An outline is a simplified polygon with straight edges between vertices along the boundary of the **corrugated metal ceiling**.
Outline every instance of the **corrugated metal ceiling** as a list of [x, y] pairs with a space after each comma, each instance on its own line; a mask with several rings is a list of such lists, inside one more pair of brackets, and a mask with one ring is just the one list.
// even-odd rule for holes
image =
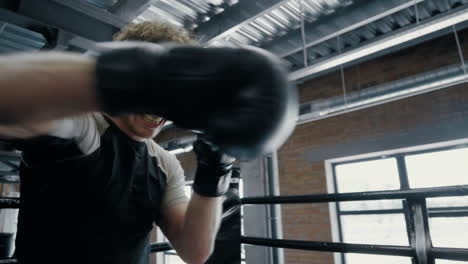
[[[303, 10], [303, 17], [306, 27], [311, 27], [323, 17], [333, 14], [339, 9], [354, 4], [365, 4], [365, 1], [354, 0], [290, 0], [284, 2], [276, 8], [239, 27], [239, 28], [220, 40], [215, 41], [210, 45], [251, 45], [262, 46], [300, 27], [301, 23], [301, 3]], [[348, 33], [341, 36], [341, 40], [344, 48], [354, 47], [365, 41], [415, 23], [417, 15], [421, 21], [441, 13], [445, 13], [458, 6], [467, 4], [468, 0], [426, 0], [418, 5], [418, 12], [412, 7]], [[193, 0], [161, 0], [152, 5], [137, 18], [135, 22], [147, 20], [161, 20], [181, 26], [196, 25], [209, 21], [211, 17], [222, 12], [238, 1], [212, 0], [197, 1]], [[309, 61], [326, 56], [337, 51], [337, 40], [331, 40], [309, 48]], [[294, 65], [303, 60], [300, 53], [288, 55], [287, 59]], [[294, 46], [298, 47], [302, 46], [302, 42], [294, 42]], [[381, 1], [382, 12], [385, 8], [384, 1]]]
[[228, 45], [232, 44], [241, 45], [258, 45], [272, 40], [287, 33], [288, 31], [296, 29], [301, 26], [301, 13], [303, 13], [305, 21], [310, 23], [319, 19], [320, 17], [334, 13], [338, 8], [350, 5], [353, 1], [327, 0], [305, 0], [301, 1], [295, 0], [290, 0], [281, 5], [277, 8], [259, 17], [247, 24], [241, 27], [236, 31], [221, 41], [216, 41], [211, 45]]
[[43, 47], [46, 43], [46, 41], [42, 34], [20, 27], [15, 25], [0, 21], [0, 53], [37, 50]]
[[168, 22], [180, 26], [185, 26], [190, 25], [195, 26], [199, 23], [205, 22], [209, 20], [211, 16], [221, 13], [226, 8], [237, 3], [237, 0], [165, 0], [161, 0], [152, 5], [134, 20], [134, 22], [140, 22], [146, 20], [158, 20]]
[[[306, 43], [313, 43], [307, 50], [307, 59], [309, 64], [313, 64], [317, 60], [338, 54], [340, 50], [352, 49], [379, 37], [433, 17], [450, 11], [458, 7], [468, 5], [468, 0], [413, 0], [418, 3], [417, 10], [411, 5], [414, 1], [390, 0], [377, 0], [373, 1], [359, 0], [280, 0], [261, 3], [276, 3], [272, 8], [261, 6], [265, 11], [256, 16], [252, 16], [251, 10], [242, 11], [238, 14], [245, 21], [211, 42], [210, 45], [254, 45], [262, 47], [284, 57], [292, 66], [292, 71], [304, 67], [304, 59], [302, 49], [302, 40], [297, 34], [300, 30], [301, 19], [304, 19], [305, 27], [327, 35], [335, 33], [332, 22], [318, 27], [322, 23], [332, 17], [339, 17], [341, 22], [351, 21], [353, 17], [359, 15], [355, 12], [344, 12], [352, 8], [358, 9], [362, 17], [371, 16], [365, 12], [385, 12], [388, 7], [388, 3], [407, 2], [409, 7], [380, 19], [340, 35], [340, 41], [335, 37], [314, 42], [310, 30], [306, 36]], [[182, 26], [194, 28], [209, 25], [211, 19], [228, 10], [234, 10], [240, 0], [161, 0], [150, 1], [151, 5], [133, 21], [156, 20], [163, 21]], [[39, 49], [46, 43], [42, 35], [10, 24], [2, 23], [0, 30], [0, 52], [7, 52], [17, 50]], [[108, 10], [119, 1], [115, 0], [81, 0], [95, 5]], [[247, 2], [247, 6], [260, 5], [260, 3]], [[297, 38], [289, 38], [294, 31]], [[228, 16], [223, 18], [226, 21], [233, 18]], [[370, 10], [369, 3], [373, 4]]]
[[85, 0], [85, 1], [95, 5], [96, 6], [106, 9], [111, 7], [115, 5], [118, 1], [119, 0]]
[[[270, 11], [238, 29], [223, 40], [214, 42], [213, 45], [258, 45], [263, 42], [271, 40], [286, 33], [290, 30], [299, 28], [301, 19], [301, 1], [304, 9], [305, 18], [308, 22], [312, 22], [320, 18], [321, 16], [331, 14], [337, 9], [352, 4], [353, 0], [290, 0], [285, 2], [275, 9]], [[146, 20], [159, 20], [194, 29], [201, 23], [209, 21], [211, 17], [223, 12], [227, 8], [237, 3], [239, 1], [215, 0], [194, 1], [192, 0], [177, 0], [173, 1], [165, 0], [160, 0], [146, 10], [133, 21], [140, 22]]]

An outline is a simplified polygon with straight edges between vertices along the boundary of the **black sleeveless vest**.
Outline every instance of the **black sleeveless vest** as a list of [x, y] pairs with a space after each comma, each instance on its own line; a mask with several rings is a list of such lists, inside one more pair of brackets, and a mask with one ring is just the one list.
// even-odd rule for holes
[[36, 263], [100, 263], [127, 264], [131, 263], [146, 264], [149, 259], [149, 235], [153, 222], [158, 220], [162, 198], [166, 184], [166, 174], [159, 168], [156, 158], [149, 155], [146, 143], [133, 141], [109, 120], [110, 125], [101, 136], [101, 143], [97, 150], [89, 155], [83, 156], [73, 141], [49, 136], [40, 137], [23, 142], [23, 160], [20, 173], [21, 183], [21, 192], [16, 249], [16, 256], [22, 264]]

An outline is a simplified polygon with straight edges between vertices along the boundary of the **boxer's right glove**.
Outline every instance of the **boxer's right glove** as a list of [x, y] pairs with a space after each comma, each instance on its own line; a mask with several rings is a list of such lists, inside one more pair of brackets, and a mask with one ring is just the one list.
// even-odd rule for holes
[[235, 158], [223, 153], [215, 146], [202, 139], [199, 139], [194, 142], [193, 147], [197, 157], [197, 168], [193, 185], [193, 189], [197, 194], [208, 197], [216, 197], [223, 196], [229, 188], [233, 164], [235, 162]]
[[279, 59], [266, 51], [255, 48], [206, 48], [194, 46], [180, 46], [135, 42], [120, 42], [98, 55], [96, 72], [98, 99], [102, 105], [102, 110], [114, 115], [125, 113], [146, 113], [166, 117], [182, 127], [203, 132], [205, 138], [221, 148], [225, 152], [238, 158], [252, 158], [262, 153], [275, 150], [283, 143], [293, 130], [298, 116], [298, 100], [296, 88], [289, 84], [286, 71]]

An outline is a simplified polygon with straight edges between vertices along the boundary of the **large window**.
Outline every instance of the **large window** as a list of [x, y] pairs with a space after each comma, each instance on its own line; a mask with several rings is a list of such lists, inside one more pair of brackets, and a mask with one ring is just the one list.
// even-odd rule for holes
[[[334, 186], [335, 191], [339, 193], [413, 189], [414, 188], [427, 188], [468, 184], [468, 148], [464, 146], [457, 146], [414, 152], [403, 152], [370, 158], [333, 162], [332, 166]], [[404, 200], [381, 200], [372, 201], [341, 202], [335, 205], [337, 218], [336, 222], [338, 238], [341, 242], [350, 243], [410, 246], [407, 223], [409, 211]], [[468, 248], [468, 195], [457, 197], [431, 198], [426, 199], [428, 211], [430, 234], [434, 247]], [[338, 260], [345, 264], [363, 264], [368, 263], [391, 264], [412, 264], [411, 258], [357, 254], [341, 254]], [[454, 264], [467, 262], [436, 260], [436, 264]]]

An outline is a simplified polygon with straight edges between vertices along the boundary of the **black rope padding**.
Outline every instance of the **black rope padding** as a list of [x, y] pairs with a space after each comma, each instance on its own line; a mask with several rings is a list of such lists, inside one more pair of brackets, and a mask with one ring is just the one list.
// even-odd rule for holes
[[272, 239], [253, 237], [247, 237], [243, 236], [241, 239], [241, 243], [260, 246], [264, 246], [280, 248], [297, 249], [303, 250], [331, 252], [354, 253], [371, 254], [388, 255], [414, 257], [415, 255], [415, 250], [408, 246], [395, 246], [379, 245], [357, 244], [326, 242], [295, 240]]
[[173, 249], [171, 245], [168, 243], [154, 243], [150, 245], [150, 249], [151, 253], [161, 252], [166, 251], [172, 250]]
[[241, 204], [286, 204], [309, 203], [339, 202], [346, 201], [376, 200], [391, 199], [423, 198], [432, 197], [440, 197], [461, 196], [468, 195], [468, 185], [462, 185], [458, 186], [443, 187], [429, 188], [424, 188], [405, 190], [379, 191], [367, 192], [342, 193], [328, 194], [299, 195], [295, 196], [277, 196], [255, 197], [249, 197], [241, 199]]
[[0, 264], [7, 264], [18, 263], [17, 259], [10, 258], [8, 259], [0, 259]]
[[434, 258], [438, 259], [442, 259], [463, 261], [467, 261], [468, 259], [468, 249], [454, 248], [431, 248], [433, 249], [429, 250], [429, 255]]
[[[294, 240], [273, 239], [253, 237], [247, 237], [243, 236], [240, 243], [261, 246], [293, 249], [330, 252], [353, 253], [369, 254], [388, 255], [397, 256], [416, 257], [416, 250], [408, 246], [396, 246], [380, 245], [358, 244], [341, 243]], [[468, 261], [468, 249], [454, 248], [442, 248], [438, 247], [428, 249], [428, 253], [431, 258], [464, 261]]]

